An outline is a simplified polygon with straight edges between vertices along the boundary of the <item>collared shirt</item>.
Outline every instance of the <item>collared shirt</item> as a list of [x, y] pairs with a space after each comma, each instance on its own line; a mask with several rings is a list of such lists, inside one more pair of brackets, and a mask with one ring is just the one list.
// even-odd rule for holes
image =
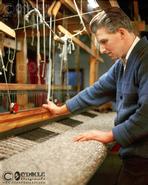
[[134, 41], [128, 51], [126, 55], [125, 59], [122, 59], [124, 67], [124, 71], [125, 70], [128, 58], [129, 58], [129, 56], [131, 53], [136, 44], [139, 42], [140, 39], [137, 35]]
[[128, 51], [125, 58], [126, 62], [128, 60], [129, 56], [131, 53], [136, 44], [139, 42], [140, 39], [137, 35], [134, 41]]

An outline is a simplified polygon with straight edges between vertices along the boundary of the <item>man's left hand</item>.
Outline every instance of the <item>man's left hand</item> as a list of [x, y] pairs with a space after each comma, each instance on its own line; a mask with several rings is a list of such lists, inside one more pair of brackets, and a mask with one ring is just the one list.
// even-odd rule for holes
[[94, 140], [99, 141], [105, 144], [109, 143], [113, 141], [114, 141], [114, 139], [112, 131], [104, 131], [96, 130], [93, 130], [89, 131], [85, 133], [79, 135], [75, 137], [74, 136], [74, 141], [85, 141]]

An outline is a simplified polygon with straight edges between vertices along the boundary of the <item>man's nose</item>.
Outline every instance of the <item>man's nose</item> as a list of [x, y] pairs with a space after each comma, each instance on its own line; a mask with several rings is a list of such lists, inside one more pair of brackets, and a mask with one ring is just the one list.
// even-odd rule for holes
[[102, 45], [100, 45], [100, 53], [104, 54], [105, 52], [106, 54], [106, 50], [104, 46]]

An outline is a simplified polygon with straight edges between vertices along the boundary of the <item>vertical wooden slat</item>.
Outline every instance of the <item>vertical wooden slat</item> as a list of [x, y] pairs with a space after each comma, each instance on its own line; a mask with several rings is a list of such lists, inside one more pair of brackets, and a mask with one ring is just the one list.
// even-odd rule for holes
[[[22, 35], [17, 34], [17, 42], [18, 40], [21, 44], [21, 46], [22, 50], [17, 52], [16, 55], [16, 81], [17, 83], [26, 84], [27, 82], [27, 57], [24, 53], [25, 49], [24, 50], [25, 45], [24, 40], [24, 35], [22, 38]], [[17, 102], [19, 105], [20, 109], [22, 109], [26, 108], [26, 107], [28, 103], [28, 98], [27, 93], [24, 92], [24, 94], [18, 94], [17, 97]]]
[[134, 20], [138, 21], [139, 19], [139, 9], [138, 0], [134, 0], [133, 2], [134, 8]]
[[139, 5], [138, 0], [134, 0], [133, 2], [134, 10], [134, 23], [136, 27], [136, 29], [140, 32], [141, 31], [145, 31], [145, 21], [141, 21], [141, 19], [139, 13]]

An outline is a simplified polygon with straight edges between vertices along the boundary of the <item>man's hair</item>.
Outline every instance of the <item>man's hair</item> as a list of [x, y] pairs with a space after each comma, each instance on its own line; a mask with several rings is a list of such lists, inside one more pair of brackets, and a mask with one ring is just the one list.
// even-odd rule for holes
[[118, 28], [124, 28], [130, 32], [135, 32], [135, 28], [134, 28], [132, 23], [130, 19], [120, 8], [116, 7], [112, 7], [106, 10], [99, 11], [99, 13], [94, 16], [90, 23], [90, 29], [92, 33], [96, 33], [97, 30], [103, 27], [107, 28], [108, 31], [112, 33], [116, 32]]

